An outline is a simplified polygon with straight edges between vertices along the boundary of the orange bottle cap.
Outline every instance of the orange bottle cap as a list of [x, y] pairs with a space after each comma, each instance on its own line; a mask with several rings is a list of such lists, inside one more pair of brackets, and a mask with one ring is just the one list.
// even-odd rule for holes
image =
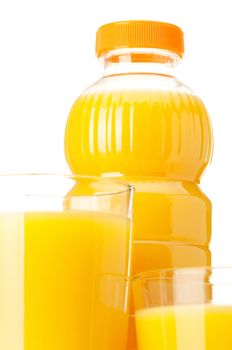
[[184, 38], [182, 30], [178, 26], [171, 24], [162, 22], [150, 21], [133, 20], [131, 21], [124, 21], [111, 23], [104, 25], [98, 29], [96, 37], [96, 53], [98, 57], [108, 52], [108, 51], [125, 48], [154, 48], [167, 50], [175, 53], [182, 57], [184, 52]]

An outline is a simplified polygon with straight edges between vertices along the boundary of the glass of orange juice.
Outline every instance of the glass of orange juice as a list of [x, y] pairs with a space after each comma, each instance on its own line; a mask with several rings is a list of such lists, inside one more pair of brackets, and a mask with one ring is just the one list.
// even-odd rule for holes
[[132, 189], [126, 185], [89, 177], [50, 175], [19, 175], [15, 176], [0, 176], [0, 349], [13, 350], [77, 350], [99, 350], [122, 349], [126, 347], [128, 313], [127, 306], [128, 287], [125, 282], [130, 274], [130, 257], [131, 241], [130, 214]]
[[133, 287], [136, 311], [136, 330], [139, 350], [232, 350], [232, 344], [232, 268], [205, 268], [188, 268], [147, 272], [134, 278]]

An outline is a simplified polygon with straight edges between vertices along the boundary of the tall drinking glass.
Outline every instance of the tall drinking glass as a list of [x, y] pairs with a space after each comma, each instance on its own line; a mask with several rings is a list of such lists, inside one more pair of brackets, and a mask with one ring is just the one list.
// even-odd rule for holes
[[47, 175], [19, 175], [15, 176], [0, 176], [0, 350], [113, 350], [124, 349], [126, 345], [128, 313], [128, 288], [125, 282], [130, 272], [131, 232], [130, 228], [131, 188], [123, 184], [92, 178], [73, 176]]
[[178, 269], [148, 272], [140, 275], [135, 278], [133, 282], [133, 288], [135, 300], [136, 312], [136, 327], [139, 350], [232, 350], [232, 268], [185, 268], [183, 269]]

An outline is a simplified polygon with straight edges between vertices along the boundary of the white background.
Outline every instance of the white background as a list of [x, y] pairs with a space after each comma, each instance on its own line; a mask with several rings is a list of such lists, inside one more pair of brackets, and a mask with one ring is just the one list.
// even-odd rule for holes
[[214, 130], [215, 144], [213, 163], [207, 170], [202, 179], [201, 187], [213, 202], [213, 265], [232, 265], [232, 210], [231, 206], [232, 190], [232, 110], [232, 67], [231, 63], [232, 53], [232, 20], [229, 0], [214, 1], [204, 0], [145, 0], [141, 1], [111, 0], [41, 0], [37, 1], [0, 0], [0, 173], [31, 172], [69, 172], [64, 156], [63, 139], [65, 124], [70, 107], [81, 91], [101, 75], [102, 68], [95, 57], [94, 51], [96, 30], [102, 24], [113, 21], [129, 19], [147, 19], [173, 22], [180, 26], [185, 33], [186, 53], [182, 64], [178, 70], [178, 77], [199, 94], [205, 103], [210, 114]]

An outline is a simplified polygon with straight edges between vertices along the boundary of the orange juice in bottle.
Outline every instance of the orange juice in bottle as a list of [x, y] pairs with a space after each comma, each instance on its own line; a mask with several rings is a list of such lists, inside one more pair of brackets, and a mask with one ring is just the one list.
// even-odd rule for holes
[[[167, 23], [147, 21], [126, 21], [108, 24], [100, 28], [97, 33], [96, 53], [104, 64], [104, 73], [102, 78], [85, 90], [75, 102], [70, 112], [66, 127], [65, 138], [65, 150], [68, 163], [73, 173], [117, 177], [134, 185], [135, 189], [133, 213], [134, 222], [133, 229], [132, 273], [159, 268], [170, 268], [188, 266], [209, 266], [211, 262], [209, 246], [211, 234], [211, 202], [198, 186], [202, 174], [210, 160], [212, 151], [212, 133], [209, 117], [202, 101], [194, 92], [175, 77], [175, 67], [180, 62], [184, 52], [183, 33], [179, 27]], [[136, 349], [133, 319], [129, 333], [127, 349]]]

